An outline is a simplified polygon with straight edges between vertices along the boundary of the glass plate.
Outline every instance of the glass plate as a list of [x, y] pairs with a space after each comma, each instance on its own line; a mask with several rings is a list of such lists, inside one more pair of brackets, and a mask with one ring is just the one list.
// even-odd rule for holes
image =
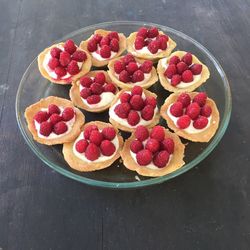
[[[49, 147], [35, 142], [32, 138], [31, 134], [28, 130], [24, 115], [25, 108], [30, 105], [40, 100], [41, 98], [53, 95], [70, 99], [68, 94], [70, 86], [64, 86], [52, 84], [47, 80], [43, 78], [38, 69], [37, 62], [37, 57], [29, 66], [21, 79], [16, 98], [16, 115], [18, 124], [22, 134], [28, 144], [34, 153], [47, 165], [53, 169], [66, 176], [80, 182], [95, 186], [111, 188], [136, 188], [161, 183], [177, 176], [187, 171], [192, 168], [204, 159], [216, 146], [221, 139], [228, 125], [231, 112], [231, 96], [229, 84], [226, 76], [221, 66], [212, 54], [198, 42], [186, 35], [169, 27], [151, 23], [123, 21], [121, 22], [107, 22], [94, 25], [80, 29], [64, 37], [55, 43], [71, 38], [78, 44], [90, 36], [97, 29], [115, 30], [123, 33], [127, 36], [142, 26], [156, 26], [171, 37], [177, 44], [176, 50], [183, 50], [191, 52], [207, 65], [210, 71], [211, 75], [208, 81], [197, 91], [206, 91], [209, 97], [214, 98], [219, 110], [221, 119], [218, 131], [209, 143], [195, 143], [189, 142], [186, 148], [185, 155], [185, 166], [170, 174], [156, 178], [150, 178], [138, 176], [136, 172], [128, 171], [118, 159], [111, 167], [103, 170], [86, 173], [77, 172], [70, 168], [64, 160], [62, 153], [62, 145]], [[165, 90], [161, 87], [160, 83], [157, 83], [149, 89], [158, 95], [158, 105], [161, 106], [170, 93]], [[94, 120], [108, 121], [108, 111], [98, 114], [94, 114], [83, 111], [86, 117], [87, 122]], [[161, 119], [161, 124], [166, 127], [166, 123]], [[124, 137], [127, 138], [129, 134], [123, 133]], [[188, 141], [182, 140], [185, 144]]]

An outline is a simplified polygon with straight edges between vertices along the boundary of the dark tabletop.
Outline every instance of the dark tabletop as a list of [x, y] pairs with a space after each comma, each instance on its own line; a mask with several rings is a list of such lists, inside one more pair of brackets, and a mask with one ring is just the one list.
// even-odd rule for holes
[[[61, 1], [1, 0], [0, 5], [0, 187], [0, 249], [149, 249], [250, 249], [250, 164], [249, 159], [250, 143], [249, 138], [250, 114], [249, 109], [250, 87], [250, 52], [250, 4], [248, 0], [229, 1], [225, 0], [173, 1], [166, 0], [158, 1], [150, 0], [124, 1], [119, 0], [95, 1], [65, 0]], [[29, 64], [38, 53], [57, 39], [70, 32], [92, 24], [112, 20], [138, 20], [159, 23], [184, 32], [201, 43], [211, 51], [222, 65], [230, 81], [233, 98], [233, 110], [230, 124], [224, 137], [216, 148], [205, 160], [192, 170], [166, 183], [144, 189], [116, 191], [93, 188], [66, 178], [47, 167], [35, 156], [26, 144], [17, 127], [14, 105], [17, 88], [22, 75]]]

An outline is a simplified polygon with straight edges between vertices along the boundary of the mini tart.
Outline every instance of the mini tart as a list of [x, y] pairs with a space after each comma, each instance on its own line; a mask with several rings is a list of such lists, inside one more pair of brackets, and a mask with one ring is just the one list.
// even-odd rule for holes
[[[210, 123], [208, 127], [200, 132], [196, 133], [189, 133], [177, 127], [174, 122], [169, 116], [167, 113], [169, 106], [176, 102], [179, 95], [180, 94], [174, 93], [173, 93], [166, 99], [160, 110], [160, 113], [162, 117], [166, 120], [168, 127], [181, 137], [194, 142], [207, 142], [213, 137], [216, 132], [218, 128], [220, 119], [219, 112], [217, 108], [216, 104], [212, 99], [208, 98], [207, 97], [206, 103], [210, 106], [212, 110]], [[191, 98], [192, 99], [194, 99], [192, 98], [200, 92], [191, 92], [193, 93], [188, 93]]]
[[126, 141], [125, 140], [124, 146], [121, 152], [121, 158], [122, 156], [124, 166], [128, 169], [134, 171], [143, 176], [153, 177], [157, 177], [166, 175], [175, 171], [184, 165], [185, 163], [183, 160], [185, 147], [182, 143], [180, 139], [177, 134], [171, 133], [168, 129], [164, 129], [165, 131], [165, 135], [167, 138], [171, 138], [174, 142], [174, 151], [170, 159], [169, 157], [169, 161], [165, 167], [154, 169], [149, 168], [146, 166], [139, 165], [136, 161], [131, 155], [130, 145], [132, 141], [136, 139], [134, 132]]
[[[114, 56], [114, 57], [107, 59], [101, 61], [92, 56], [92, 53], [87, 50], [88, 41], [92, 38], [92, 36], [86, 40], [81, 42], [80, 44], [80, 48], [81, 48], [84, 50], [89, 52], [90, 55], [92, 60], [92, 65], [96, 67], [102, 67], [108, 64], [110, 60], [111, 60], [120, 56], [126, 49], [126, 38], [124, 34], [122, 33], [118, 33], [119, 37], [119, 49]], [[100, 29], [99, 29], [94, 32], [94, 36], [96, 34], [98, 34], [104, 37], [105, 36], [107, 36], [111, 31]]]
[[[24, 114], [27, 122], [29, 131], [32, 133], [33, 139], [42, 144], [51, 145], [61, 144], [67, 142], [69, 142], [75, 139], [78, 135], [80, 131], [81, 126], [83, 125], [85, 121], [85, 117], [81, 111], [79, 109], [75, 108], [71, 101], [61, 98], [53, 96], [51, 96], [44, 99], [42, 99], [38, 102], [27, 107]], [[74, 109], [75, 113], [75, 120], [70, 132], [69, 131], [66, 135], [58, 136], [58, 138], [50, 138], [52, 139], [43, 138], [39, 137], [36, 128], [35, 129], [34, 117], [37, 112], [44, 108], [49, 108], [47, 107], [51, 104], [55, 104], [60, 107], [67, 108], [65, 107], [70, 107]]]
[[[131, 82], [127, 83], [120, 81], [117, 77], [114, 69], [114, 65], [117, 60], [120, 60], [125, 57], [123, 55], [122, 57], [116, 58], [115, 59], [110, 61], [108, 65], [108, 73], [112, 81], [119, 87], [123, 89], [131, 89], [136, 85], [140, 86], [146, 89], [148, 88], [158, 81], [158, 78], [157, 73], [155, 67], [152, 67], [152, 69], [150, 73], [151, 74], [150, 76], [145, 83], [141, 84], [133, 83]], [[135, 61], [139, 64], [143, 64], [144, 60], [134, 57]]]
[[202, 70], [200, 74], [200, 79], [191, 85], [184, 88], [179, 88], [178, 85], [174, 87], [166, 76], [164, 76], [164, 71], [165, 73], [166, 69], [163, 65], [164, 64], [166, 65], [173, 56], [177, 56], [181, 59], [187, 52], [183, 51], [174, 51], [169, 57], [159, 60], [157, 67], [157, 71], [161, 85], [167, 90], [171, 92], [177, 93], [186, 92], [191, 92], [206, 82], [206, 80], [210, 77], [210, 73], [208, 67], [199, 60], [196, 56], [192, 54], [192, 64], [201, 64], [202, 66]]
[[[75, 141], [63, 144], [63, 150], [62, 150], [64, 157], [66, 161], [69, 165], [72, 168], [78, 171], [85, 172], [100, 170], [108, 167], [115, 161], [120, 157], [120, 152], [122, 148], [123, 144], [123, 140], [121, 136], [118, 133], [118, 129], [114, 128], [116, 131], [116, 135], [119, 142], [119, 147], [111, 158], [107, 160], [101, 162], [97, 162], [93, 161], [94, 162], [85, 161], [76, 156], [73, 151], [73, 148]], [[99, 121], [95, 121], [87, 123], [81, 128], [81, 132], [85, 130], [83, 129], [90, 125], [95, 125], [100, 129], [102, 129], [106, 127], [112, 127], [112, 125], [108, 123], [106, 123]]]
[[88, 72], [90, 71], [92, 63], [91, 61], [91, 57], [89, 53], [87, 51], [77, 47], [77, 50], [81, 50], [85, 52], [87, 57], [87, 58], [82, 64], [81, 69], [80, 67], [80, 72], [74, 75], [71, 75], [69, 78], [63, 79], [58, 78], [58, 79], [53, 78], [49, 75], [47, 71], [44, 67], [43, 63], [48, 52], [49, 54], [50, 52], [50, 50], [55, 47], [62, 46], [64, 46], [65, 43], [62, 42], [62, 43], [55, 44], [43, 50], [38, 56], [38, 66], [39, 70], [43, 77], [47, 79], [53, 83], [60, 84], [70, 84], [72, 81], [77, 79], [84, 75]]
[[[107, 110], [110, 106], [115, 97], [115, 95], [118, 91], [118, 88], [114, 85], [116, 90], [115, 91], [113, 99], [108, 103], [105, 105], [101, 107], [94, 107], [94, 105], [89, 106], [83, 102], [82, 98], [80, 95], [80, 79], [77, 80], [72, 82], [72, 86], [69, 94], [72, 101], [74, 105], [87, 111], [92, 112], [97, 112], [95, 113], [101, 112]], [[95, 77], [97, 73], [102, 73], [104, 74], [106, 79], [106, 83], [112, 83], [112, 82], [107, 72], [101, 70], [97, 70], [95, 71], [91, 71], [83, 77]], [[105, 93], [109, 93], [107, 92], [102, 92]], [[102, 97], [105, 98], [105, 97], [106, 96]]]

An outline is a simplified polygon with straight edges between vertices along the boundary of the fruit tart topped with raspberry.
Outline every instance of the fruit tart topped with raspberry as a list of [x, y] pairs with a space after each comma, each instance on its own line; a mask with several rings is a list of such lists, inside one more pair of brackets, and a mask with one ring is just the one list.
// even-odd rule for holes
[[202, 84], [206, 82], [210, 75], [209, 71], [206, 65], [199, 61], [199, 59], [191, 53], [183, 51], [177, 51], [173, 53], [167, 58], [160, 59], [158, 63], [157, 70], [159, 77], [161, 85], [167, 90], [171, 92], [190, 92], [196, 89]]
[[68, 40], [64, 43], [55, 44], [41, 52], [38, 56], [38, 66], [41, 73], [44, 77], [54, 83], [61, 84], [68, 84], [89, 72], [92, 64], [90, 55], [87, 51], [77, 47], [73, 40]]
[[94, 121], [86, 124], [82, 127], [81, 132], [77, 139], [69, 143], [65, 143], [63, 146], [63, 154], [65, 159], [71, 168], [82, 172], [93, 171], [103, 169], [108, 167], [116, 160], [120, 157], [120, 151], [123, 145], [123, 141], [122, 137], [118, 134], [118, 130], [111, 125], [111, 124], [98, 121]]
[[135, 130], [138, 125], [143, 125], [148, 127], [152, 127], [158, 123], [160, 118], [156, 100], [157, 96], [153, 93], [140, 87], [141, 86], [136, 86], [131, 90], [121, 90], [116, 96], [110, 107], [109, 112], [109, 119], [112, 124], [116, 127], [124, 131], [131, 132]]
[[136, 32], [131, 33], [129, 37], [127, 39], [127, 48], [128, 52], [132, 53], [134, 56], [145, 59], [154, 60], [168, 56], [176, 46], [176, 44], [171, 38], [155, 27], [145, 28], [147, 27], [142, 27]]
[[161, 108], [161, 115], [167, 122], [169, 128], [176, 132], [175, 133], [184, 138], [196, 142], [208, 142], [214, 135], [218, 127], [219, 123], [219, 113], [217, 107], [215, 103], [212, 99], [208, 98], [205, 92], [192, 92], [190, 93], [174, 93], [169, 96]]
[[115, 82], [120, 88], [129, 89], [133, 88], [136, 84], [144, 88], [148, 88], [156, 82], [157, 82], [158, 78], [156, 71], [151, 60], [142, 60], [135, 57], [131, 54], [126, 54], [126, 55], [115, 59], [111, 61], [108, 65], [109, 70], [108, 73], [113, 82]]
[[134, 133], [125, 141], [124, 146], [121, 152], [121, 156], [123, 160], [125, 167], [133, 171], [135, 171], [140, 175], [153, 177], [166, 175], [176, 170], [184, 165], [183, 156], [184, 158], [184, 151], [185, 147], [178, 136], [163, 127], [158, 125], [150, 129], [144, 126], [139, 125], [136, 129]]
[[109, 76], [105, 71], [98, 70], [96, 71], [91, 71], [87, 74], [76, 81], [72, 82], [72, 86], [70, 90], [70, 97], [75, 106], [81, 108], [90, 112], [101, 112], [109, 108], [112, 101], [113, 101], [118, 90], [115, 84], [113, 84]]
[[81, 127], [85, 122], [85, 118], [81, 111], [73, 106], [72, 102], [68, 100], [58, 97], [50, 96], [26, 108], [25, 113], [25, 117], [28, 124], [28, 128], [32, 134], [34, 139], [35, 140], [42, 144], [50, 145], [61, 144], [65, 142], [69, 142], [75, 139], [78, 135]]
[[115, 31], [110, 31], [99, 29], [94, 32], [94, 33], [91, 37], [86, 40], [81, 42], [80, 47], [84, 50], [88, 51], [91, 55], [92, 61], [93, 66], [100, 67], [107, 65], [110, 60], [114, 58], [119, 57], [126, 49], [126, 38], [123, 33], [119, 33]]

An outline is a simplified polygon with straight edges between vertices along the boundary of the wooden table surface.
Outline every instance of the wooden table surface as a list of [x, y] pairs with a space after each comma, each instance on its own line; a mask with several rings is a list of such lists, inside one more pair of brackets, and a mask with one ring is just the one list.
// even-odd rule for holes
[[[249, 0], [228, 1], [224, 0], [170, 1], [165, 0], [159, 1], [146, 0], [128, 1], [118, 1], [64, 0], [58, 1], [0, 0], [0, 162], [0, 249], [142, 249], [250, 249], [250, 164], [249, 160], [250, 142], [249, 137], [250, 117], [249, 107], [250, 91], [250, 4]], [[233, 97], [233, 110], [230, 124], [224, 137], [215, 150], [199, 165], [185, 174], [166, 183], [145, 189], [116, 191], [93, 188], [66, 178], [48, 168], [30, 150], [19, 131], [15, 117], [15, 96], [22, 74], [36, 55], [55, 40], [70, 32], [92, 24], [112, 20], [138, 20], [159, 23], [184, 32], [201, 43], [211, 51], [222, 65], [229, 79]]]

